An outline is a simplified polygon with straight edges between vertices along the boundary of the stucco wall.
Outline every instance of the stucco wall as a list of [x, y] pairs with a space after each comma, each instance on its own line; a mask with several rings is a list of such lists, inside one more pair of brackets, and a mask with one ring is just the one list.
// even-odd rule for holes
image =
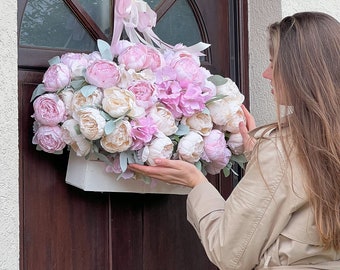
[[17, 28], [16, 24], [17, 12], [17, 1], [11, 0], [9, 1], [0, 1], [0, 23], [1, 27], [0, 32], [0, 79], [1, 85], [0, 98], [1, 102], [0, 111], [0, 270], [12, 270], [19, 269], [19, 223], [18, 180], [18, 118], [17, 85], [17, 51], [16, 34]]
[[265, 30], [268, 25], [273, 22], [281, 19], [285, 16], [291, 15], [297, 12], [306, 11], [318, 11], [325, 12], [333, 16], [340, 21], [340, 0], [326, 0], [328, 1], [312, 0], [307, 1], [301, 0], [248, 0], [249, 10], [249, 62], [250, 98], [250, 109], [256, 120], [257, 125], [260, 125], [271, 122], [276, 119], [276, 110], [274, 101], [270, 92], [270, 86], [268, 81], [262, 78], [262, 72], [267, 65], [269, 58], [266, 46], [266, 38], [267, 38]]

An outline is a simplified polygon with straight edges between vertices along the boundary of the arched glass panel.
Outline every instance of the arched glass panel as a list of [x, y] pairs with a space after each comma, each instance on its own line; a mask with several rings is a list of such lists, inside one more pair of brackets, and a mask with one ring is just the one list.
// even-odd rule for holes
[[160, 0], [148, 0], [145, 2], [148, 2], [149, 6], [154, 10], [157, 5], [162, 1]]
[[[19, 44], [23, 46], [46, 48], [52, 48], [68, 50], [91, 51], [98, 49], [95, 41], [69, 8], [63, 1], [57, 0], [28, 0], [25, 9], [21, 24]], [[159, 37], [166, 42], [172, 45], [180, 43], [190, 46], [202, 40], [195, 16], [187, 0], [177, 0], [159, 21], [154, 30]], [[97, 25], [100, 30], [110, 39], [112, 32], [112, 19], [113, 13], [112, 0], [78, 0], [80, 4]], [[154, 8], [161, 3], [161, 0], [147, 0], [151, 8]]]
[[[72, 49], [83, 51], [90, 51], [96, 49], [96, 41], [90, 35], [63, 1], [57, 0], [29, 0], [26, 6], [21, 25], [19, 42], [21, 46], [45, 47], [49, 48]], [[111, 24], [112, 8], [108, 7], [111, 1], [103, 0], [92, 1], [88, 0], [81, 0], [80, 2], [84, 8], [98, 25], [103, 32], [110, 36], [111, 32]]]
[[106, 36], [111, 38], [113, 29], [112, 30], [113, 12], [113, 7], [112, 0], [78, 0], [78, 1], [83, 7]]
[[154, 30], [155, 32], [162, 40], [171, 45], [174, 45], [178, 43], [182, 43], [185, 45], [189, 46], [201, 41], [202, 40], [199, 28], [193, 12], [187, 0], [178, 0], [174, 4], [167, 12], [159, 21], [156, 26]]

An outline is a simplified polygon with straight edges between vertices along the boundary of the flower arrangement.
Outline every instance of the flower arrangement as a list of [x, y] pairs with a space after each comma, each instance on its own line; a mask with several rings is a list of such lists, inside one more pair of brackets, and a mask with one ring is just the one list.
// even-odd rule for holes
[[[231, 172], [233, 161], [241, 164], [245, 161], [242, 154], [243, 149], [242, 140], [238, 127], [239, 121], [245, 121], [241, 106], [245, 98], [231, 79], [212, 74], [200, 64], [202, 45], [188, 47], [181, 44], [171, 46], [159, 40], [152, 30], [155, 23], [155, 15], [146, 3], [140, 0], [128, 1], [116, 1], [115, 12], [115, 29], [111, 45], [101, 40], [97, 41], [98, 51], [87, 54], [70, 52], [53, 58], [49, 61], [50, 66], [44, 74], [42, 83], [37, 86], [31, 98], [34, 110], [34, 135], [31, 143], [37, 145], [36, 149], [55, 154], [61, 154], [65, 148], [72, 149], [77, 155], [86, 158], [94, 157], [106, 163], [106, 172], [115, 174], [117, 179], [139, 178], [127, 169], [127, 164], [132, 163], [154, 165], [154, 158], [180, 159], [194, 164], [204, 173], [217, 174], [223, 171], [226, 176]], [[127, 31], [129, 40], [119, 40], [123, 28]], [[138, 22], [131, 28], [131, 21]], [[144, 33], [143, 38], [137, 33]]]

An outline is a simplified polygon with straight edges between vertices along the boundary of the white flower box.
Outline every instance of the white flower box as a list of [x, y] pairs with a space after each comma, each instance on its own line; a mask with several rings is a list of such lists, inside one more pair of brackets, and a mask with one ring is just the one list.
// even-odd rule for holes
[[105, 163], [97, 160], [87, 160], [82, 157], [78, 157], [72, 149], [70, 152], [66, 177], [66, 183], [72, 185], [85, 191], [102, 192], [115, 192], [136, 193], [140, 193], [144, 194], [147, 193], [170, 194], [186, 195], [192, 189], [178, 185], [171, 185], [160, 181], [154, 180], [149, 184], [139, 180], [128, 179], [128, 180], [120, 179], [122, 180], [116, 180], [113, 175], [105, 172]]

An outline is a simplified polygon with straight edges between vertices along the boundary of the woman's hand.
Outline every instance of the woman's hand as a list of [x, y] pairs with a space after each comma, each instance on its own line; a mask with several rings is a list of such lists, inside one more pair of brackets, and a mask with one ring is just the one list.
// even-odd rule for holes
[[250, 131], [256, 128], [255, 120], [254, 118], [249, 112], [243, 104], [241, 107], [243, 111], [244, 115], [246, 119], [246, 125], [244, 122], [240, 122], [239, 127], [239, 129], [243, 139], [244, 148], [244, 152], [250, 152], [253, 150], [255, 143], [256, 140], [253, 138], [249, 136], [249, 131]]
[[193, 188], [194, 187], [204, 181], [208, 181], [202, 173], [192, 164], [185, 161], [179, 160], [155, 159], [156, 166], [150, 166], [135, 164], [131, 164], [127, 167], [133, 171], [168, 183], [181, 185]]

